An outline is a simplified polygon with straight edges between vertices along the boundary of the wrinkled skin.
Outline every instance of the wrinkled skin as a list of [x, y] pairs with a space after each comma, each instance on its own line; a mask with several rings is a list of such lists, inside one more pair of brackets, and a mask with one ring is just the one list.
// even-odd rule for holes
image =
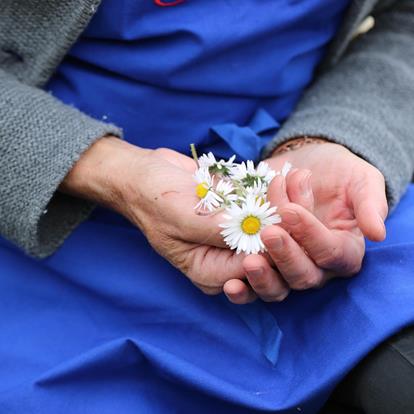
[[282, 217], [282, 224], [265, 228], [260, 235], [268, 250], [268, 255], [249, 255], [244, 260], [243, 265], [247, 275], [248, 284], [240, 280], [231, 280], [225, 283], [224, 290], [230, 300], [236, 303], [246, 303], [259, 297], [266, 301], [279, 301], [284, 299], [291, 289], [304, 289], [320, 287], [332, 277], [347, 277], [359, 272], [365, 251], [364, 235], [374, 241], [382, 241], [385, 237], [384, 220], [388, 211], [383, 175], [374, 167], [340, 145], [329, 143], [322, 144], [308, 144], [299, 149], [270, 158], [266, 160], [274, 170], [279, 170], [285, 161], [291, 162], [295, 169], [290, 172], [285, 180], [281, 177], [277, 177], [272, 181], [268, 195], [270, 201], [277, 206]]
[[[225, 282], [233, 278], [237, 279], [244, 278], [243, 256], [237, 255], [226, 247], [221, 237], [219, 223], [223, 222], [222, 214], [206, 215], [198, 215], [194, 209], [198, 201], [195, 191], [194, 174], [197, 165], [192, 159], [177, 152], [166, 149], [160, 149], [150, 152], [138, 162], [135, 186], [128, 191], [129, 196], [123, 202], [122, 213], [141, 229], [154, 249], [188, 277], [199, 288], [206, 294], [217, 294], [222, 292], [222, 288]], [[133, 162], [129, 170], [135, 168]], [[138, 190], [136, 182], [140, 183]]]
[[279, 301], [284, 299], [291, 289], [304, 289], [318, 287], [334, 276], [342, 277], [354, 274], [359, 270], [365, 249], [363, 234], [373, 240], [382, 240], [385, 236], [384, 219], [388, 213], [383, 176], [378, 170], [343, 147], [330, 143], [310, 144], [286, 154], [272, 157], [267, 161], [273, 169], [280, 170], [285, 161], [290, 161], [296, 169], [290, 172], [286, 179], [280, 176], [274, 179], [269, 188], [268, 197], [272, 204], [277, 205], [283, 221], [281, 225], [270, 226], [262, 231], [261, 236], [269, 253], [258, 255], [238, 255], [226, 247], [220, 233], [221, 213], [206, 216], [196, 214], [194, 210], [197, 200], [193, 175], [197, 165], [191, 158], [169, 149], [145, 150], [111, 136], [99, 140], [86, 151], [65, 178], [59, 191], [86, 198], [111, 208], [123, 215], [140, 228], [156, 251], [188, 277], [195, 285], [208, 295], [224, 292], [233, 303], [246, 303], [259, 297], [266, 301]]

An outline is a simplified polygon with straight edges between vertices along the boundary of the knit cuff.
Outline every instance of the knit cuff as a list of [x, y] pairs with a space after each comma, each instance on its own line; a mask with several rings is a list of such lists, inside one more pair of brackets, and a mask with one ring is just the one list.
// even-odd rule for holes
[[276, 136], [266, 147], [263, 152], [263, 158], [269, 157], [278, 146], [291, 139], [300, 136], [320, 137], [332, 142], [342, 145], [380, 170], [385, 178], [388, 203], [391, 209], [396, 204], [409, 183], [407, 179], [410, 175], [410, 162], [408, 158], [405, 163], [401, 154], [407, 153], [399, 141], [395, 140], [391, 133], [383, 123], [375, 122], [365, 115], [347, 108], [332, 108], [320, 106], [316, 109], [309, 108], [293, 115], [283, 126]]
[[21, 247], [29, 254], [40, 258], [51, 254], [60, 246], [68, 235], [91, 211], [93, 206], [90, 202], [57, 192], [57, 188], [85, 150], [89, 148], [96, 140], [106, 135], [121, 136], [121, 130], [114, 125], [106, 124], [89, 117], [72, 107], [65, 105], [42, 90], [25, 85], [0, 70], [0, 234]]

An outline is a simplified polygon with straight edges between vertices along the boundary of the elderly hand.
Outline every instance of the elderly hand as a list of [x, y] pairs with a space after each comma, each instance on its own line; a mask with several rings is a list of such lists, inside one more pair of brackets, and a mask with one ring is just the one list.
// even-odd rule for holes
[[278, 177], [273, 180], [269, 189], [269, 200], [279, 207], [279, 212], [282, 217], [282, 224], [265, 228], [260, 235], [268, 250], [268, 255], [248, 255], [243, 262], [249, 285], [238, 279], [227, 281], [224, 286], [224, 292], [233, 303], [246, 303], [254, 300], [258, 296], [266, 301], [281, 301], [288, 295], [290, 289], [304, 289], [320, 287], [330, 278], [351, 276], [359, 271], [365, 251], [364, 235], [374, 241], [382, 241], [385, 237], [384, 221], [388, 210], [383, 176], [377, 169], [342, 146], [328, 142], [321, 144], [308, 144], [298, 149], [271, 158], [266, 160], [275, 170], [279, 170], [286, 160], [291, 162], [293, 166], [302, 170], [293, 170], [285, 179]]
[[186, 275], [206, 294], [221, 294], [223, 285], [229, 279], [244, 277], [243, 257], [226, 248], [221, 236], [219, 224], [223, 219], [218, 215], [201, 216], [196, 214], [194, 208], [198, 200], [195, 193], [195, 183], [192, 176], [196, 168], [195, 162], [190, 158], [169, 149], [148, 150], [142, 149], [115, 138], [109, 137], [100, 140], [87, 150], [68, 175], [60, 188], [64, 192], [90, 199], [113, 209], [125, 216], [134, 224], [141, 229], [155, 250]]

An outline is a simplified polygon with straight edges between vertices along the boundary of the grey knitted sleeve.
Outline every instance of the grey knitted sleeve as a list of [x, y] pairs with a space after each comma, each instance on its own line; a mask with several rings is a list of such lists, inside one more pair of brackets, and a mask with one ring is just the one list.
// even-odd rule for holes
[[120, 130], [114, 126], [97, 121], [60, 102], [42, 90], [23, 84], [0, 69], [0, 234], [21, 247], [29, 254], [39, 257], [48, 256], [63, 242], [65, 238], [90, 212], [93, 207], [89, 202], [65, 195], [56, 191], [60, 183], [71, 168], [85, 150], [97, 139], [108, 134], [121, 135]]
[[324, 137], [332, 141], [343, 145], [375, 166], [385, 175], [388, 200], [391, 207], [397, 203], [413, 176], [414, 164], [414, 1], [396, 1], [392, 8], [377, 15], [374, 29], [354, 41], [349, 49], [339, 62], [333, 67], [321, 74], [305, 93], [291, 117], [285, 122], [275, 138], [265, 150], [264, 156], [268, 156], [275, 147], [291, 138], [304, 135]]

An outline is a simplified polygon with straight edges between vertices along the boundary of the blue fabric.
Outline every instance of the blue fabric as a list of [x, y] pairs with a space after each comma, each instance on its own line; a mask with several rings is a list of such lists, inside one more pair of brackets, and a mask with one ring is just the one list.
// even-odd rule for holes
[[228, 157], [236, 153], [240, 158], [258, 160], [261, 149], [275, 133], [279, 125], [291, 112], [306, 85], [311, 81], [315, 68], [325, 51], [325, 46], [335, 33], [349, 0], [311, 0], [303, 1], [281, 0], [262, 0], [224, 1], [188, 0], [174, 7], [157, 7], [152, 0], [104, 0], [84, 34], [71, 50], [47, 88], [62, 100], [77, 107], [96, 118], [113, 122], [123, 127], [127, 140], [149, 148], [168, 147], [188, 154], [190, 142], [196, 143], [200, 152], [213, 151], [217, 156]]
[[[321, 290], [292, 293], [284, 303], [267, 305], [261, 302], [239, 307], [230, 305], [223, 296], [210, 297], [203, 294], [152, 250], [138, 231], [128, 225], [110, 224], [97, 220], [89, 220], [81, 225], [54, 256], [44, 261], [34, 262], [4, 241], [0, 242], [1, 275], [0, 280], [0, 413], [86, 413], [90, 414], [137, 413], [227, 413], [244, 414], [270, 410], [297, 414], [297, 406], [305, 413], [316, 413], [328, 393], [341, 377], [378, 343], [414, 320], [414, 185], [408, 192], [387, 223], [388, 238], [381, 244], [369, 243], [363, 271], [352, 279], [334, 280]], [[269, 360], [272, 339], [279, 353], [276, 362]]]
[[[363, 271], [354, 279], [333, 281], [321, 290], [294, 293], [282, 304], [255, 303], [247, 306], [232, 306], [223, 296], [209, 297], [197, 290], [187, 279], [154, 252], [141, 233], [121, 217], [101, 209], [75, 230], [59, 251], [47, 260], [34, 261], [0, 238], [0, 413], [25, 413], [193, 413], [229, 412], [239, 414], [273, 410], [288, 413], [316, 413], [332, 388], [350, 368], [382, 340], [414, 320], [414, 186], [410, 190], [388, 223], [388, 239], [379, 245], [369, 244]], [[152, 1], [106, 1], [47, 87], [59, 98], [96, 117], [112, 121], [125, 128], [127, 140], [146, 147], [166, 146], [186, 153], [190, 142], [196, 142], [201, 152], [211, 150], [221, 157], [237, 153], [240, 158], [256, 158], [261, 148], [293, 108], [341, 19], [347, 1], [309, 0], [305, 2], [257, 0], [211, 2], [188, 0], [174, 7], [157, 7]]]

